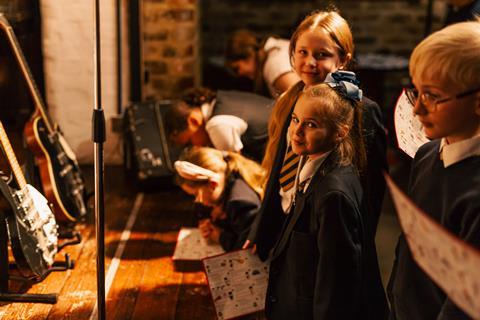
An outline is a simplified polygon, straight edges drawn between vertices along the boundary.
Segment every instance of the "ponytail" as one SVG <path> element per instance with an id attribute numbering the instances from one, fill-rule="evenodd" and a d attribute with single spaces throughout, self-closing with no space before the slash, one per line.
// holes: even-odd
<path id="1" fill-rule="evenodd" d="M 266 181 L 267 181 L 271 173 L 275 157 L 278 151 L 278 146 L 284 137 L 281 137 L 282 132 L 285 125 L 289 125 L 286 122 L 293 109 L 296 102 L 304 87 L 304 83 L 300 81 L 291 87 L 278 98 L 276 102 L 269 120 L 268 128 L 269 138 L 266 148 L 265 155 L 262 162 L 262 166 L 266 171 Z"/>

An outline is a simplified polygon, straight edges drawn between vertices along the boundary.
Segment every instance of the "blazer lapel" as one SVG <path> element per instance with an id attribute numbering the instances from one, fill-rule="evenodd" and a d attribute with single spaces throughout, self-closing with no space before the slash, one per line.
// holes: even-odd
<path id="1" fill-rule="evenodd" d="M 271 259 L 274 260 L 281 254 L 285 247 L 296 224 L 304 209 L 306 200 L 315 188 L 316 185 L 320 183 L 324 176 L 329 172 L 336 166 L 337 160 L 337 156 L 335 152 L 332 152 L 320 167 L 312 178 L 312 181 L 304 194 L 296 193 L 296 200 L 294 210 L 292 214 L 291 218 L 286 221 L 287 225 L 282 228 L 282 232 L 280 237 L 276 244 L 272 253 Z"/>

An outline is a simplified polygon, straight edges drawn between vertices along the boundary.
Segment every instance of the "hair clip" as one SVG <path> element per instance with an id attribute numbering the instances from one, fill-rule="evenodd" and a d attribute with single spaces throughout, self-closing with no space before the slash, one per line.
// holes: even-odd
<path id="1" fill-rule="evenodd" d="M 218 182 L 220 179 L 219 174 L 213 171 L 199 166 L 187 161 L 175 161 L 174 166 L 178 174 L 183 178 L 189 180 L 202 182 L 200 181 L 207 181 L 212 180 Z"/>
<path id="2" fill-rule="evenodd" d="M 327 75 L 324 82 L 328 85 L 341 93 L 345 97 L 352 100 L 357 101 L 361 101 L 363 94 L 362 90 L 358 88 L 359 83 L 354 72 L 348 71 L 338 70 L 338 71 L 331 73 Z"/>

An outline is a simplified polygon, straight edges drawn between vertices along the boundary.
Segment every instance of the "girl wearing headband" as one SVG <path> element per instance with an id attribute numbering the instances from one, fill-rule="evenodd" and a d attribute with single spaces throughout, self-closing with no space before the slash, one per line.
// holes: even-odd
<path id="1" fill-rule="evenodd" d="M 200 221 L 199 226 L 201 232 L 204 237 L 220 244 L 227 251 L 241 248 L 246 239 L 252 222 L 260 206 L 263 193 L 262 187 L 264 176 L 264 171 L 258 164 L 234 152 L 227 152 L 205 147 L 193 147 L 184 151 L 179 160 L 175 162 L 175 168 L 177 173 L 176 180 L 179 186 L 186 192 L 194 196 L 195 201 L 212 208 L 212 218 Z"/>
<path id="2" fill-rule="evenodd" d="M 386 319 L 387 308 L 376 257 L 374 238 L 365 223 L 365 213 L 361 207 L 362 191 L 359 174 L 365 164 L 365 152 L 361 135 L 361 92 L 356 85 L 346 81 L 338 81 L 328 74 L 325 83 L 311 86 L 302 93 L 293 110 L 288 130 L 288 137 L 294 153 L 300 156 L 300 164 L 294 179 L 294 192 L 282 199 L 282 207 L 288 216 L 270 256 L 271 262 L 266 304 L 267 319 Z"/>

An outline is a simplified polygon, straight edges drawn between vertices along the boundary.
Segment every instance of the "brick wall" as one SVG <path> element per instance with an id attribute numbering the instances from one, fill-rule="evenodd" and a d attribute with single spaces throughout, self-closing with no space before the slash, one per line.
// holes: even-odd
<path id="1" fill-rule="evenodd" d="M 143 72 L 142 99 L 158 99 L 175 97 L 184 89 L 193 85 L 198 80 L 198 37 L 199 29 L 197 25 L 198 17 L 197 0 L 143 0 L 141 10 L 143 14 L 142 33 L 142 48 Z"/>
<path id="2" fill-rule="evenodd" d="M 412 48 L 423 38 L 424 34 L 427 0 L 382 0 L 371 1 L 361 0 L 351 1 L 339 0 L 335 1 L 315 0 L 311 1 L 301 0 L 294 1 L 278 0 L 263 1 L 243 0 L 203 0 L 201 9 L 202 41 L 202 56 L 222 55 L 225 42 L 229 33 L 238 28 L 246 28 L 256 31 L 261 35 L 276 34 L 283 37 L 289 38 L 297 23 L 308 13 L 316 9 L 325 9 L 330 3 L 334 3 L 352 27 L 356 46 L 358 53 L 391 53 L 403 55 L 408 55 Z M 434 14 L 433 29 L 438 29 L 443 19 L 445 8 L 445 0 L 437 0 L 434 6 Z"/>

